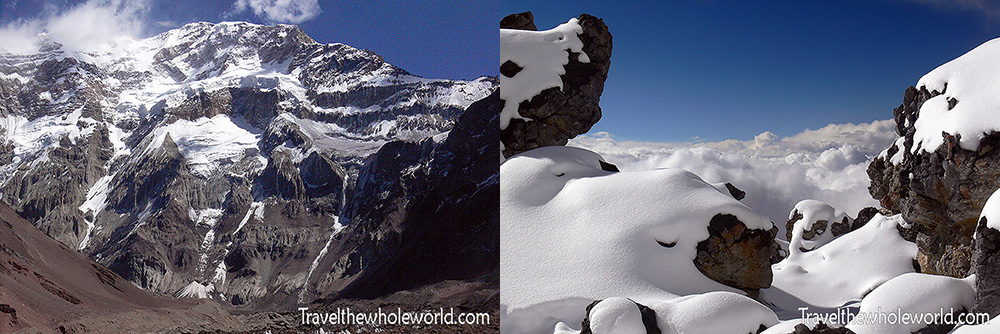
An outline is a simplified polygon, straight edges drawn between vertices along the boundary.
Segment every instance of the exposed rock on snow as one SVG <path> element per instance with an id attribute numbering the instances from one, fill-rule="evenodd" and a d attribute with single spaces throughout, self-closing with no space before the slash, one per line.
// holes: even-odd
<path id="1" fill-rule="evenodd" d="M 710 222 L 718 215 L 734 217 L 718 230 L 723 238 L 749 236 L 750 241 L 736 250 L 717 259 L 729 258 L 752 263 L 723 267 L 741 271 L 732 274 L 758 286 L 767 286 L 767 277 L 752 277 L 759 266 L 769 265 L 773 246 L 772 223 L 721 191 L 687 171 L 666 169 L 640 172 L 609 172 L 601 169 L 600 155 L 573 147 L 551 146 L 536 149 L 514 156 L 500 166 L 501 255 L 500 260 L 501 306 L 507 313 L 501 326 L 502 333 L 535 333 L 552 330 L 558 320 L 572 325 L 583 320 L 585 306 L 594 300 L 615 297 L 625 297 L 644 304 L 669 300 L 677 296 L 712 291 L 739 291 L 708 278 L 693 264 L 699 253 L 699 243 L 710 238 Z"/>
<path id="2" fill-rule="evenodd" d="M 974 240 L 974 248 L 972 264 L 977 277 L 976 286 L 976 304 L 973 312 L 984 312 L 994 316 L 1000 315 L 1000 232 L 997 228 L 1000 223 L 1000 191 L 996 191 L 988 200 L 980 216 Z"/>
<path id="3" fill-rule="evenodd" d="M 505 100 L 500 126 L 505 157 L 538 147 L 553 145 L 565 145 L 569 139 L 587 132 L 601 117 L 601 110 L 598 104 L 610 66 L 612 39 L 607 27 L 601 19 L 585 14 L 551 30 L 538 32 L 514 29 L 533 27 L 530 13 L 523 13 L 504 19 L 511 24 L 511 29 L 501 29 L 501 67 L 510 62 L 520 70 L 506 72 L 514 76 L 500 76 L 501 99 Z"/>
<path id="4" fill-rule="evenodd" d="M 716 281 L 745 291 L 752 296 L 756 298 L 760 289 L 770 287 L 772 279 L 771 264 L 776 263 L 780 260 L 776 252 L 779 247 L 775 240 L 777 227 L 768 230 L 756 229 L 749 229 L 734 216 L 729 214 L 718 214 L 713 216 L 708 226 L 709 238 L 698 243 L 697 250 L 697 255 L 694 261 L 696 267 L 706 276 Z"/>
<path id="5" fill-rule="evenodd" d="M 537 31 L 537 28 L 533 22 L 534 18 L 532 13 L 529 11 L 515 14 L 511 14 L 503 18 L 500 22 L 500 29 L 511 29 L 522 30 Z"/>
<path id="6" fill-rule="evenodd" d="M 898 140 L 871 163 L 868 170 L 871 181 L 870 192 L 885 208 L 902 213 L 906 220 L 915 224 L 920 252 L 918 259 L 922 272 L 964 277 L 969 271 L 972 248 L 972 236 L 979 220 L 978 215 L 989 196 L 1000 184 L 996 176 L 1000 168 L 1000 150 L 995 149 L 1000 141 L 1000 122 L 995 117 L 1000 95 L 995 59 L 1000 53 L 1000 40 L 991 40 L 960 57 L 930 72 L 905 91 L 902 105 L 894 110 Z"/>
<path id="7" fill-rule="evenodd" d="M 789 248 L 790 254 L 805 252 L 815 249 L 852 230 L 852 220 L 845 212 L 836 209 L 826 203 L 814 200 L 803 200 L 796 204 L 789 215 L 789 219 L 786 225 L 786 236 L 789 241 Z"/>

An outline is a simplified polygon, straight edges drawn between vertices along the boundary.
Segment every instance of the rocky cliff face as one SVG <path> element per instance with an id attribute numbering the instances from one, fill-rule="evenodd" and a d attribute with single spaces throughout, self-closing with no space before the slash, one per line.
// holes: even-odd
<path id="1" fill-rule="evenodd" d="M 905 90 L 903 103 L 893 111 L 897 126 L 897 134 L 901 136 L 884 154 L 875 158 L 867 170 L 872 182 L 868 190 L 884 207 L 896 213 L 902 213 L 905 220 L 914 224 L 919 253 L 918 260 L 921 272 L 963 277 L 969 272 L 972 249 L 972 236 L 975 229 L 980 211 L 991 193 L 1000 186 L 995 171 L 1000 170 L 1000 151 L 994 149 L 1000 136 L 996 134 L 987 135 L 976 150 L 965 150 L 958 145 L 958 138 L 948 133 L 942 133 L 946 143 L 933 151 L 913 153 L 915 126 L 920 108 L 928 100 L 946 92 L 928 91 L 925 86 L 918 89 L 911 86 Z"/>
<path id="2" fill-rule="evenodd" d="M 446 146 L 445 138 L 471 104 L 496 90 L 496 78 L 485 77 L 472 81 L 433 80 L 417 77 L 387 63 L 375 53 L 340 44 L 319 45 L 295 26 L 262 26 L 243 23 L 194 23 L 145 40 L 123 42 L 107 53 L 71 53 L 50 42 L 37 53 L 26 55 L 0 54 L 0 193 L 5 202 L 43 231 L 88 255 L 144 289 L 170 294 L 193 287 L 216 299 L 250 308 L 286 300 L 288 307 L 354 281 L 364 262 L 376 260 L 363 253 L 345 255 L 355 249 L 343 234 L 364 230 L 349 223 L 349 217 L 388 212 L 395 204 L 371 202 L 379 198 L 408 198 L 399 191 L 384 193 L 382 188 L 404 190 L 412 172 L 410 162 L 430 160 L 437 147 Z M 397 163 L 406 168 L 375 176 L 373 170 Z M 358 260 L 333 263 L 334 254 Z M 469 131 L 453 140 L 462 141 L 477 134 Z M 337 275 L 324 273 L 334 266 Z"/>
<path id="3" fill-rule="evenodd" d="M 496 126 L 501 105 L 498 93 L 472 104 L 462 116 L 443 144 L 430 151 L 428 142 L 418 144 L 402 143 L 385 145 L 361 174 L 358 184 L 358 194 L 372 202 L 357 201 L 362 206 L 376 209 L 362 211 L 353 206 L 352 221 L 356 227 L 365 231 L 357 247 L 361 254 L 371 254 L 369 258 L 381 258 L 378 252 L 388 252 L 395 255 L 382 261 L 361 262 L 360 267 L 366 270 L 362 277 L 341 292 L 341 296 L 369 298 L 442 280 L 480 280 L 499 290 L 499 206 L 493 201 L 499 197 L 499 161 L 494 154 L 498 148 Z M 395 183 L 380 181 L 385 177 L 404 180 Z"/>
<path id="4" fill-rule="evenodd" d="M 520 119 L 513 120 L 510 125 L 501 131 L 500 136 L 505 148 L 503 154 L 508 157 L 512 155 L 539 147 L 566 144 L 568 140 L 589 131 L 601 118 L 601 108 L 598 104 L 610 69 L 612 48 L 612 37 L 607 27 L 601 19 L 587 14 L 581 14 L 578 19 L 583 30 L 579 37 L 583 44 L 583 50 L 590 62 L 581 62 L 578 58 L 579 53 L 570 52 L 568 63 L 564 65 L 565 73 L 561 76 L 564 87 L 546 89 L 529 101 L 520 103 L 518 110 L 519 114 L 532 120 L 528 122 Z M 508 16 L 501 21 L 501 29 L 535 30 L 532 13 L 526 12 Z M 501 65 L 501 75 L 510 78 L 515 77 L 523 68 L 512 61 L 508 61 Z"/>

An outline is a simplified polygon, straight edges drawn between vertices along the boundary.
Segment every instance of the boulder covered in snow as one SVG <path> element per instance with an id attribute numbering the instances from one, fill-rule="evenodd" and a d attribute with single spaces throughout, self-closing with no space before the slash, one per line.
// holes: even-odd
<path id="1" fill-rule="evenodd" d="M 598 104 L 610 66 L 612 47 L 612 37 L 603 20 L 585 13 L 555 28 L 545 31 L 534 31 L 531 13 L 527 12 L 509 16 L 501 21 L 500 40 L 501 98 L 506 102 L 501 115 L 500 126 L 504 157 L 539 147 L 554 145 L 565 145 L 568 140 L 586 132 L 601 118 L 601 110 Z"/>
<path id="2" fill-rule="evenodd" d="M 916 225 L 920 268 L 922 272 L 963 277 L 969 272 L 972 249 L 972 238 L 981 210 L 992 192 L 1000 186 L 1000 150 L 995 149 L 1000 145 L 1000 69 L 1000 38 L 987 42 L 926 74 L 913 86 L 906 89 L 902 104 L 894 110 L 898 139 L 869 165 L 868 172 L 872 182 L 868 191 L 886 208 L 903 214 L 905 220 Z"/>
<path id="3" fill-rule="evenodd" d="M 831 310 L 860 300 L 873 289 L 894 277 L 914 271 L 913 262 L 917 252 L 916 244 L 903 239 L 898 233 L 897 226 L 904 223 L 899 215 L 887 217 L 877 213 L 871 220 L 857 230 L 850 232 L 808 252 L 790 252 L 789 257 L 772 266 L 774 277 L 772 287 L 761 291 L 761 299 L 775 306 L 776 311 L 785 316 L 800 314 L 799 307 L 809 307 L 813 310 Z"/>
<path id="4" fill-rule="evenodd" d="M 928 274 L 910 273 L 896 277 L 877 287 L 862 300 L 857 316 L 848 324 L 847 328 L 858 334 L 898 334 L 921 333 L 948 333 L 954 328 L 954 324 L 948 324 L 949 318 L 953 320 L 971 309 L 975 301 L 975 292 L 974 288 L 975 276 L 963 279 Z"/>
<path id="5" fill-rule="evenodd" d="M 789 215 L 789 219 L 786 225 L 786 237 L 789 241 L 789 252 L 806 252 L 822 246 L 835 238 L 852 231 L 852 225 L 853 219 L 843 211 L 834 208 L 828 204 L 817 200 L 803 200 L 796 204 Z"/>
<path id="6" fill-rule="evenodd" d="M 602 169 L 600 155 L 574 147 L 550 146 L 532 150 L 512 157 L 500 166 L 500 273 L 501 333 L 552 333 L 557 321 L 576 326 L 584 319 L 586 306 L 596 300 L 622 296 L 654 308 L 653 303 L 671 301 L 679 296 L 726 290 L 753 303 L 739 287 L 728 286 L 712 279 L 694 264 L 701 250 L 700 244 L 711 238 L 714 218 L 717 235 L 724 237 L 706 252 L 714 252 L 720 245 L 731 245 L 734 249 L 716 258 L 740 263 L 721 264 L 734 271 L 728 275 L 762 286 L 769 286 L 772 242 L 762 242 L 765 237 L 773 239 L 774 223 L 692 173 L 676 169 L 613 172 Z M 728 238 L 748 237 L 747 244 Z"/>

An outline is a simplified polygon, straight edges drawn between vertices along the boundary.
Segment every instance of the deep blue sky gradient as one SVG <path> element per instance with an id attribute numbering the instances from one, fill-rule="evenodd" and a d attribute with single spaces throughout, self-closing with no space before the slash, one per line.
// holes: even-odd
<path id="1" fill-rule="evenodd" d="M 371 0 L 319 0 L 322 12 L 319 16 L 300 25 L 309 36 L 321 43 L 338 42 L 376 52 L 389 62 L 412 73 L 429 78 L 471 79 L 485 75 L 498 75 L 498 39 L 497 24 L 501 17 L 498 2 L 488 1 L 409 0 L 405 1 Z M 246 21 L 263 24 L 267 22 L 249 12 L 239 15 L 225 15 L 232 10 L 234 0 L 147 0 L 151 6 L 145 38 L 192 21 Z M 86 1 L 80 0 L 0 0 L 0 24 L 6 24 L 14 20 L 42 17 L 46 11 L 60 10 Z"/>
<path id="2" fill-rule="evenodd" d="M 534 12 L 538 29 L 548 29 L 584 12 L 603 18 L 614 37 L 614 46 L 611 69 L 601 104 L 605 115 L 591 132 L 608 131 L 621 140 L 670 141 L 746 139 L 767 130 L 784 137 L 832 123 L 855 123 L 892 118 L 892 109 L 901 103 L 903 91 L 925 73 L 990 39 L 1000 36 L 1000 16 L 912 1 L 893 0 L 711 1 L 609 1 L 579 0 L 539 1 L 505 0 L 500 4 L 502 15 L 529 10 Z"/>

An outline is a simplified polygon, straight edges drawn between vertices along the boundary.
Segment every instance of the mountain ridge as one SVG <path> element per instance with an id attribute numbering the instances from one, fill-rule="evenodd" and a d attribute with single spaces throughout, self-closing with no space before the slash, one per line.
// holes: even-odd
<path id="1" fill-rule="evenodd" d="M 20 214 L 54 238 L 74 247 L 144 289 L 171 295 L 195 283 L 214 290 L 207 296 L 245 308 L 293 307 L 297 301 L 309 301 L 351 283 L 365 267 L 354 244 L 344 240 L 358 229 L 344 209 L 359 201 L 355 188 L 359 175 L 381 148 L 392 142 L 415 143 L 430 151 L 442 150 L 452 128 L 472 103 L 485 98 L 499 86 L 494 76 L 468 81 L 421 78 L 389 64 L 375 53 L 340 44 L 318 44 L 293 25 L 266 26 L 225 22 L 216 24 L 195 22 L 144 40 L 124 40 L 96 52 L 67 52 L 50 42 L 33 55 L 0 54 L 0 196 Z M 382 234 L 403 233 L 387 230 L 377 216 L 365 224 Z M 382 181 L 397 182 L 405 175 L 393 174 Z M 399 194 L 401 204 L 417 194 Z M 409 174 L 421 166 L 407 166 Z M 352 210 L 369 210 L 355 205 Z"/>

